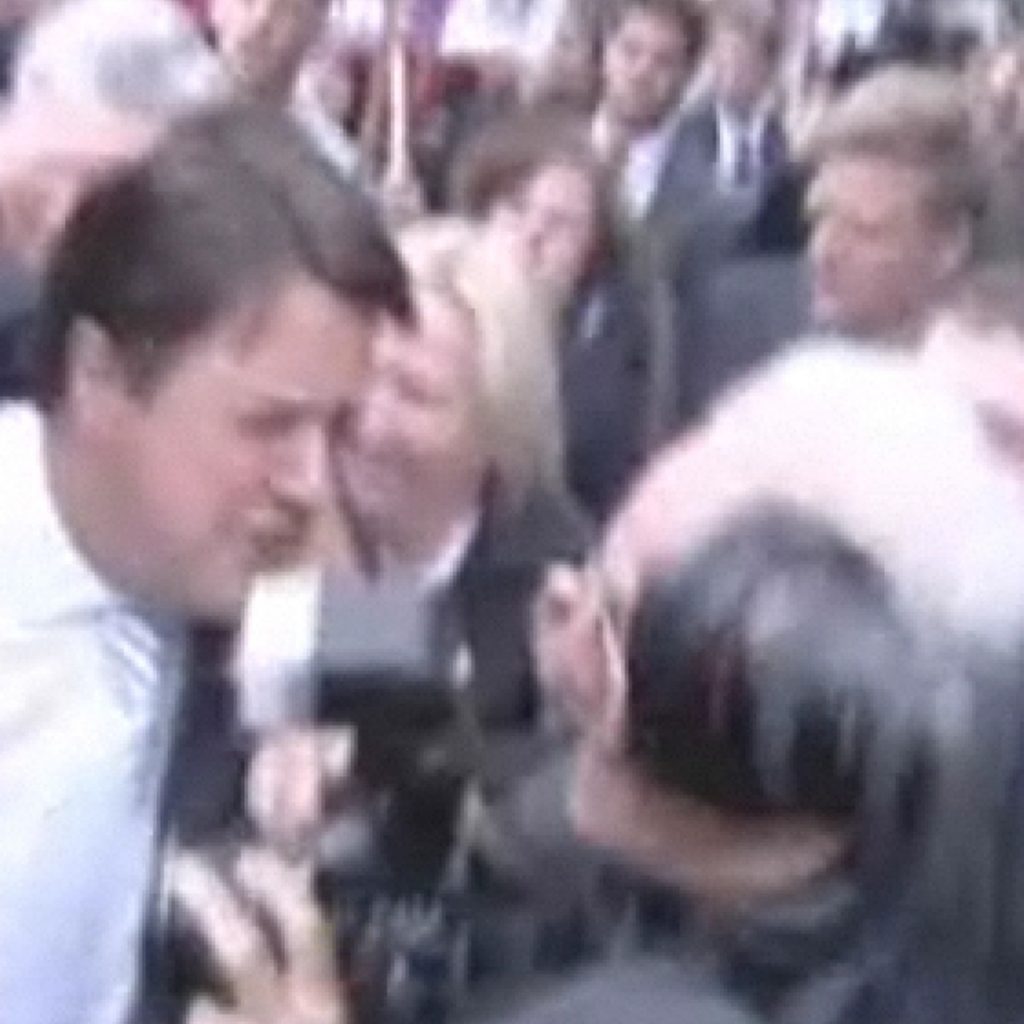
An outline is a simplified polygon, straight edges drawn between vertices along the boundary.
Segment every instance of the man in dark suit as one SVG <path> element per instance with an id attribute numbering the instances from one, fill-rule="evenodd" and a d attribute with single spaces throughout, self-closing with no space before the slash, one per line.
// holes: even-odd
<path id="1" fill-rule="evenodd" d="M 722 221 L 718 242 L 728 247 L 735 233 L 755 215 L 761 199 L 788 161 L 788 146 L 782 122 L 773 106 L 772 88 L 781 44 L 780 25 L 772 8 L 754 0 L 727 0 L 716 5 L 712 17 L 709 51 L 711 78 L 709 95 L 683 116 L 654 199 L 654 212 L 683 218 L 687 223 L 700 219 L 702 235 L 707 232 L 710 218 Z"/>
<path id="2" fill-rule="evenodd" d="M 995 581 L 1003 544 L 974 559 L 1004 513 L 1008 537 L 1021 538 L 1019 501 L 1001 492 L 1002 467 L 979 457 L 971 417 L 899 361 L 839 346 L 791 357 L 723 408 L 704 434 L 692 435 L 662 458 L 613 522 L 595 572 L 552 574 L 542 607 L 539 650 L 550 686 L 562 693 L 581 730 L 572 786 L 575 823 L 585 837 L 670 884 L 684 888 L 712 911 L 699 949 L 676 949 L 676 964 L 647 967 L 643 985 L 623 961 L 513 1019 L 536 1024 L 562 1021 L 738 1021 L 746 1009 L 760 1024 L 970 1024 L 1021 1019 L 1017 934 L 1019 845 L 1005 834 L 1007 802 L 1019 795 L 1020 724 L 995 737 L 1018 710 L 1020 604 L 996 626 L 990 608 L 1008 605 Z M 932 545 L 931 531 L 947 532 L 949 508 L 915 505 L 894 514 L 869 497 L 890 473 L 914 494 L 955 480 L 975 509 L 949 544 Z M 966 654 L 949 683 L 975 711 L 972 726 L 947 733 L 948 745 L 921 738 L 940 726 L 934 662 L 926 652 L 961 636 Z M 974 600 L 933 603 L 927 584 L 946 571 L 978 583 Z M 978 804 L 976 787 L 998 795 L 976 821 L 984 842 L 949 842 Z M 939 459 L 923 458 L 913 436 L 942 439 Z M 815 691 L 846 721 L 832 731 Z M 834 757 L 828 747 L 847 740 L 866 747 Z M 899 694 L 883 680 L 901 678 Z"/>

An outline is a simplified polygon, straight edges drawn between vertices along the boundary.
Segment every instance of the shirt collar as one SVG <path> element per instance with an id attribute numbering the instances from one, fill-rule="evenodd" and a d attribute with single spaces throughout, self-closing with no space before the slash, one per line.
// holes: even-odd
<path id="1" fill-rule="evenodd" d="M 47 474 L 43 419 L 30 404 L 20 402 L 0 405 L 0 460 L 4 466 L 6 501 L 0 501 L 0 549 L 3 553 L 5 579 L 17 582 L 0 589 L 0 614 L 10 622 L 34 626 L 90 615 L 126 603 L 109 588 L 73 545 L 54 501 Z"/>
<path id="2" fill-rule="evenodd" d="M 426 593 L 436 593 L 450 586 L 454 581 L 471 547 L 479 529 L 481 517 L 479 509 L 475 509 L 453 525 L 436 555 L 418 568 L 417 575 Z"/>
<path id="3" fill-rule="evenodd" d="M 664 117 L 658 126 L 633 139 L 628 145 L 628 159 L 632 161 L 641 156 L 647 160 L 666 151 L 674 137 L 682 111 L 681 106 Z M 594 116 L 591 129 L 591 138 L 599 153 L 605 153 L 610 149 L 612 132 L 610 119 L 605 108 L 601 107 Z"/>
<path id="4" fill-rule="evenodd" d="M 400 568 L 411 574 L 426 595 L 435 595 L 453 583 L 479 531 L 482 520 L 482 511 L 478 507 L 459 519 L 450 527 L 444 539 L 431 556 L 423 559 L 415 564 L 399 563 L 385 553 L 382 559 L 382 569 Z"/>

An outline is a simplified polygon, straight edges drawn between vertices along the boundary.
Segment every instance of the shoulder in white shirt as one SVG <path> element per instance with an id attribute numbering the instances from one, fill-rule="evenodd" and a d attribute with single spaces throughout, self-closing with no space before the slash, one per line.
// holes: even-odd
<path id="1" fill-rule="evenodd" d="M 5 484 L 0 501 L 0 777 L 4 827 L 0 835 L 0 1013 L 5 1024 L 122 1024 L 133 1001 L 141 925 L 148 895 L 159 790 L 165 763 L 180 651 L 104 584 L 74 549 L 62 525 L 48 488 L 41 417 L 27 404 L 0 405 L 0 464 L 4 465 Z"/>

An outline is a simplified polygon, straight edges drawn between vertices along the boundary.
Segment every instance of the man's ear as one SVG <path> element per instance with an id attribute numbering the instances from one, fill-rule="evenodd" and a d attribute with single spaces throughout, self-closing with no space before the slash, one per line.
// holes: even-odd
<path id="1" fill-rule="evenodd" d="M 93 319 L 80 318 L 71 327 L 68 349 L 68 404 L 75 412 L 76 417 L 97 424 L 107 420 L 118 409 L 122 407 L 128 393 L 124 367 L 108 332 Z"/>

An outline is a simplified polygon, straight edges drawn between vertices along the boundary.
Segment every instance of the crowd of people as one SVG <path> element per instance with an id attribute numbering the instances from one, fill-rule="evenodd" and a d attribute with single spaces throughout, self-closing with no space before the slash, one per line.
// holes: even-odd
<path id="1" fill-rule="evenodd" d="M 1020 1024 L 1024 1015 L 1024 43 L 1008 17 L 954 25 L 945 3 L 810 0 L 17 0 L 0 14 L 0 713 L 0 1021 L 11 1024 L 569 1024 Z M 245 676 L 245 644 L 293 655 L 291 613 L 250 614 L 261 587 L 292 596 L 312 576 L 342 580 L 346 593 L 317 635 L 347 637 L 309 673 L 347 655 L 334 688 L 368 686 L 367 658 L 387 711 L 354 724 L 321 709 L 256 730 L 244 709 L 262 680 Z M 427 724 L 396 697 L 420 639 L 397 590 L 415 600 L 447 711 Z"/>

